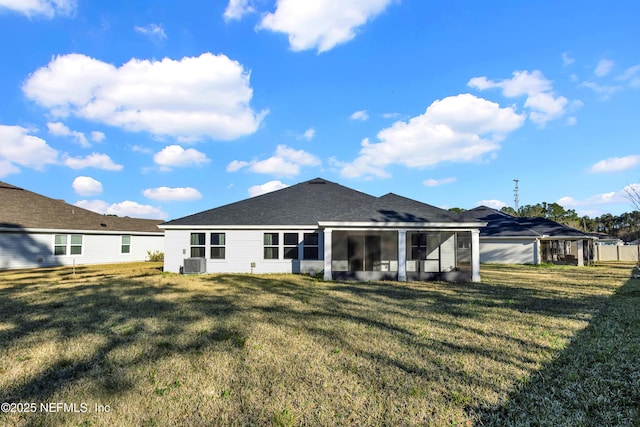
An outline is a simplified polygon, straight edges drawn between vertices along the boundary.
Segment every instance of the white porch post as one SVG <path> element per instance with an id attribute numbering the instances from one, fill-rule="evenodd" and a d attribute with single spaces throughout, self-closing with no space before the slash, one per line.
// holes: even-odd
<path id="1" fill-rule="evenodd" d="M 577 265 L 580 266 L 584 266 L 584 253 L 583 240 L 578 240 L 577 243 L 577 256 L 576 254 L 577 260 Z"/>
<path id="2" fill-rule="evenodd" d="M 476 229 L 477 230 L 471 230 L 471 256 L 472 278 L 472 282 L 480 282 L 480 245 L 479 236 L 480 232 Z"/>
<path id="3" fill-rule="evenodd" d="M 398 230 L 398 281 L 407 281 L 406 268 L 406 238 L 407 230 Z"/>
<path id="4" fill-rule="evenodd" d="M 325 229 L 324 232 L 324 276 L 324 280 L 332 280 L 332 229 Z"/>
<path id="5" fill-rule="evenodd" d="M 535 264 L 539 264 L 541 263 L 540 250 L 540 240 L 538 239 L 537 238 L 534 242 L 534 250 L 533 263 Z"/>

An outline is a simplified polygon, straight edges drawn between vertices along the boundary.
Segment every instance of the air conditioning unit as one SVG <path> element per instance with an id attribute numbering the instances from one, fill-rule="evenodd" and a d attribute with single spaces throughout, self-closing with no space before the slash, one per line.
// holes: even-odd
<path id="1" fill-rule="evenodd" d="M 201 274 L 206 273 L 206 258 L 184 258 L 183 274 Z"/>

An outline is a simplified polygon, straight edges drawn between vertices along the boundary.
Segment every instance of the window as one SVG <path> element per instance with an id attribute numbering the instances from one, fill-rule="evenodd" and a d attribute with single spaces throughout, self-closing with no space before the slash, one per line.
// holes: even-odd
<path id="1" fill-rule="evenodd" d="M 225 259 L 225 233 L 211 233 L 211 237 L 210 259 Z"/>
<path id="2" fill-rule="evenodd" d="M 66 255 L 67 253 L 67 235 L 55 235 L 54 251 L 54 255 Z"/>
<path id="3" fill-rule="evenodd" d="M 319 259 L 319 254 L 318 233 L 304 233 L 303 246 L 303 253 L 304 259 L 315 260 Z"/>
<path id="4" fill-rule="evenodd" d="M 131 236 L 129 235 L 124 235 L 122 236 L 121 237 L 121 253 L 124 254 L 128 254 L 130 253 L 131 245 Z"/>
<path id="5" fill-rule="evenodd" d="M 82 255 L 82 251 L 83 235 L 54 235 L 54 255 L 60 256 L 69 254 L 72 255 Z"/>
<path id="6" fill-rule="evenodd" d="M 191 233 L 191 237 L 190 242 L 191 246 L 190 255 L 192 257 L 205 258 L 205 233 Z"/>
<path id="7" fill-rule="evenodd" d="M 279 252 L 278 248 L 279 242 L 279 233 L 264 233 L 264 259 L 279 259 Z"/>
<path id="8" fill-rule="evenodd" d="M 284 233 L 284 259 L 298 259 L 298 233 Z"/>

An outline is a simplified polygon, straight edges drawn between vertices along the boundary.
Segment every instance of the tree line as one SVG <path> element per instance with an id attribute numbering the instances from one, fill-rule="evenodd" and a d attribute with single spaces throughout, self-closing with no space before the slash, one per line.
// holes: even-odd
<path id="1" fill-rule="evenodd" d="M 606 214 L 593 218 L 586 216 L 579 216 L 574 209 L 566 209 L 557 203 L 549 203 L 544 202 L 534 205 L 526 205 L 519 208 L 517 212 L 511 207 L 503 207 L 500 211 L 519 217 L 543 217 L 585 232 L 595 232 L 602 233 L 627 241 L 632 241 L 640 238 L 640 211 L 636 210 L 618 215 Z"/>
<path id="2" fill-rule="evenodd" d="M 503 207 L 500 211 L 516 217 L 543 217 L 579 230 L 585 232 L 592 232 L 603 233 L 613 237 L 618 238 L 626 242 L 633 241 L 640 238 L 640 209 L 618 215 L 606 214 L 593 218 L 586 216 L 579 216 L 574 209 L 566 209 L 557 203 L 551 203 L 543 202 L 533 205 L 526 205 L 519 207 L 517 211 L 512 207 Z M 450 210 L 460 212 L 464 209 L 454 208 Z"/>

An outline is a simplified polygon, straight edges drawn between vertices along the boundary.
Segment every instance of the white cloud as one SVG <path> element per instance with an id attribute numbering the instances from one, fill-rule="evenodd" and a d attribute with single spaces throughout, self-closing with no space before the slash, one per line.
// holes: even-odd
<path id="1" fill-rule="evenodd" d="M 149 205 L 145 205 L 132 201 L 127 200 L 119 203 L 110 204 L 107 202 L 100 200 L 80 200 L 74 204 L 79 207 L 103 214 L 120 216 L 122 217 L 127 216 L 135 218 L 160 219 L 165 219 L 169 216 L 160 209 Z"/>
<path id="2" fill-rule="evenodd" d="M 316 48 L 318 53 L 328 51 L 340 44 L 348 42 L 355 37 L 358 29 L 384 11 L 394 0 L 343 0 L 339 2 L 332 0 L 309 0 L 305 1 L 293 0 L 277 0 L 275 12 L 265 14 L 258 28 L 287 34 L 290 47 L 293 51 L 301 51 Z"/>
<path id="3" fill-rule="evenodd" d="M 9 174 L 19 172 L 19 166 L 40 170 L 46 165 L 59 163 L 58 151 L 49 146 L 45 140 L 31 134 L 32 130 L 19 126 L 12 126 L 0 125 L 0 176 L 4 176 Z"/>
<path id="4" fill-rule="evenodd" d="M 575 61 L 575 59 L 570 56 L 567 52 L 563 52 L 562 55 L 562 61 L 564 66 L 567 66 L 573 64 Z"/>
<path id="5" fill-rule="evenodd" d="M 225 21 L 233 20 L 237 20 L 241 19 L 244 15 L 255 12 L 255 9 L 253 5 L 251 0 L 229 0 L 227 7 L 223 15 Z"/>
<path id="6" fill-rule="evenodd" d="M 321 164 L 321 161 L 316 157 L 302 150 L 298 150 L 282 145 L 278 145 L 275 154 L 271 157 L 265 160 L 241 161 L 235 160 L 229 163 L 226 170 L 229 172 L 234 172 L 247 167 L 251 172 L 270 174 L 277 176 L 294 176 L 300 174 L 300 166 L 316 166 Z"/>
<path id="7" fill-rule="evenodd" d="M 115 164 L 107 154 L 93 153 L 84 157 L 71 157 L 67 156 L 64 160 L 64 164 L 73 169 L 81 169 L 91 167 L 104 170 L 119 171 L 123 169 L 123 165 Z"/>
<path id="8" fill-rule="evenodd" d="M 599 77 L 601 77 L 605 76 L 610 73 L 610 72 L 613 68 L 614 64 L 614 61 L 606 59 L 601 59 L 598 63 L 594 71 L 594 74 Z"/>
<path id="9" fill-rule="evenodd" d="M 408 122 L 399 121 L 377 133 L 378 143 L 370 143 L 368 139 L 363 140 L 359 157 L 350 163 L 342 164 L 341 174 L 346 177 L 356 177 L 364 175 L 383 177 L 389 177 L 384 168 L 394 163 L 410 167 L 421 167 L 430 166 L 443 162 L 469 162 L 481 160 L 484 156 L 500 149 L 500 142 L 506 134 L 522 126 L 524 117 L 517 114 L 512 107 L 501 108 L 498 104 L 469 94 L 461 94 L 433 102 L 426 110 L 424 114 L 411 118 Z M 332 160 L 332 164 L 340 166 L 340 162 Z"/>
<path id="10" fill-rule="evenodd" d="M 639 164 L 640 164 L 640 155 L 629 155 L 631 156 L 619 157 L 614 157 L 602 160 L 596 163 L 589 168 L 589 171 L 593 173 L 599 173 L 616 172 L 632 168 Z"/>
<path id="11" fill-rule="evenodd" d="M 135 26 L 134 29 L 137 32 L 146 36 L 153 41 L 158 43 L 164 41 L 167 37 L 162 26 L 152 23 L 145 26 Z"/>
<path id="12" fill-rule="evenodd" d="M 97 142 L 101 142 L 105 140 L 106 139 L 106 135 L 102 132 L 98 131 L 93 131 L 90 133 L 90 137 L 92 141 Z"/>
<path id="13" fill-rule="evenodd" d="M 430 187 L 440 186 L 441 185 L 456 182 L 457 179 L 454 177 L 449 177 L 447 178 L 439 179 L 435 179 L 431 178 L 424 181 L 423 182 L 424 185 Z"/>
<path id="14" fill-rule="evenodd" d="M 29 17 L 39 15 L 48 18 L 52 18 L 56 15 L 69 16 L 73 16 L 77 9 L 77 0 L 0 0 L 0 12 L 4 8 L 23 14 Z"/>
<path id="15" fill-rule="evenodd" d="M 8 175 L 11 174 L 20 172 L 20 169 L 18 168 L 10 162 L 1 158 L 0 159 L 0 177 L 3 177 Z"/>
<path id="16" fill-rule="evenodd" d="M 260 195 L 274 191 L 288 187 L 289 186 L 278 180 L 274 180 L 261 185 L 252 186 L 248 190 L 250 197 L 254 197 Z"/>
<path id="17" fill-rule="evenodd" d="M 91 196 L 96 195 L 102 193 L 103 189 L 102 183 L 98 181 L 91 177 L 85 176 L 77 176 L 72 183 L 72 187 L 77 194 L 84 196 Z"/>
<path id="18" fill-rule="evenodd" d="M 70 130 L 67 126 L 60 122 L 47 122 L 48 131 L 53 135 L 60 136 L 69 136 L 73 138 L 78 144 L 86 148 L 91 146 L 87 139 L 83 132 L 75 131 Z"/>
<path id="19" fill-rule="evenodd" d="M 364 110 L 360 110 L 351 114 L 349 118 L 352 120 L 365 121 L 369 119 L 368 111 Z"/>
<path id="20" fill-rule="evenodd" d="M 493 81 L 489 80 L 485 77 L 475 77 L 469 80 L 468 86 L 481 90 L 496 88 L 500 88 L 505 97 L 514 97 L 527 96 L 524 106 L 530 110 L 529 118 L 543 127 L 549 121 L 560 117 L 566 112 L 566 108 L 569 102 L 568 99 L 562 96 L 556 96 L 553 90 L 552 82 L 544 77 L 540 71 L 534 70 L 533 72 L 523 71 L 515 71 L 511 79 L 506 79 L 499 81 Z"/>
<path id="21" fill-rule="evenodd" d="M 22 88 L 28 98 L 49 109 L 51 114 L 57 117 L 65 117 L 71 115 L 133 131 L 146 131 L 156 135 L 164 135 L 189 140 L 208 138 L 224 140 L 230 140 L 255 132 L 267 111 L 256 113 L 249 106 L 254 91 L 249 84 L 250 73 L 246 71 L 241 64 L 221 54 L 204 53 L 198 57 L 187 57 L 177 60 L 166 58 L 160 61 L 133 59 L 119 67 L 79 54 L 57 56 L 48 65 L 37 70 L 27 79 Z"/>
<path id="22" fill-rule="evenodd" d="M 635 88 L 640 88 L 640 65 L 636 65 L 626 69 L 622 75 L 618 77 L 618 80 L 627 81 L 630 87 Z"/>
<path id="23" fill-rule="evenodd" d="M 314 128 L 309 128 L 302 134 L 303 139 L 310 140 L 314 137 L 316 132 Z"/>
<path id="24" fill-rule="evenodd" d="M 581 82 L 580 87 L 584 87 L 588 88 L 601 95 L 603 99 L 608 99 L 617 92 L 618 92 L 624 88 L 622 86 L 610 85 L 603 85 L 590 81 L 586 81 L 582 83 Z"/>
<path id="25" fill-rule="evenodd" d="M 143 191 L 143 195 L 149 199 L 161 201 L 188 201 L 200 199 L 202 196 L 200 192 L 196 189 L 191 187 L 182 187 L 172 188 L 164 186 L 162 187 L 146 189 Z"/>
<path id="26" fill-rule="evenodd" d="M 640 191 L 640 184 L 633 184 L 626 186 L 621 190 L 612 192 L 597 194 L 581 200 L 568 196 L 562 197 L 556 202 L 564 207 L 572 208 L 576 207 L 596 205 L 609 204 L 621 204 L 630 203 L 628 196 L 629 192 L 634 190 L 636 191 Z"/>
<path id="27" fill-rule="evenodd" d="M 508 206 L 508 204 L 500 200 L 494 199 L 490 199 L 486 200 L 481 200 L 477 202 L 476 201 L 476 206 L 486 206 L 495 209 L 499 210 L 503 208 L 504 207 Z"/>
<path id="28" fill-rule="evenodd" d="M 166 168 L 173 167 L 181 167 L 195 165 L 201 165 L 209 162 L 210 160 L 205 154 L 192 148 L 185 149 L 179 145 L 170 145 L 165 147 L 159 152 L 154 155 L 154 162 L 157 164 Z"/>

